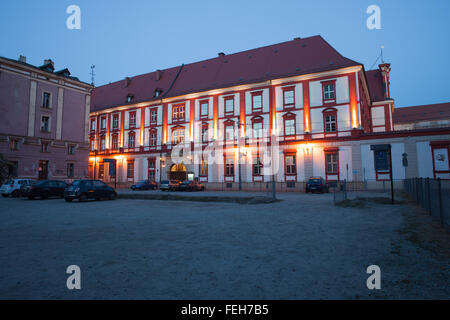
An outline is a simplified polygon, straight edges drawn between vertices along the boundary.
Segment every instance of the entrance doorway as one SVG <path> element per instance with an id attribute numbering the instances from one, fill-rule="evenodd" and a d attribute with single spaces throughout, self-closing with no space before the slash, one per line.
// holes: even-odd
<path id="1" fill-rule="evenodd" d="M 171 166 L 169 176 L 170 180 L 176 180 L 185 181 L 187 178 L 187 174 L 185 165 L 181 164 L 175 164 Z"/>
<path id="2" fill-rule="evenodd" d="M 41 160 L 40 159 L 39 164 L 38 173 L 39 171 L 38 179 L 41 180 L 47 180 L 48 178 L 48 165 L 49 161 L 45 160 Z"/>

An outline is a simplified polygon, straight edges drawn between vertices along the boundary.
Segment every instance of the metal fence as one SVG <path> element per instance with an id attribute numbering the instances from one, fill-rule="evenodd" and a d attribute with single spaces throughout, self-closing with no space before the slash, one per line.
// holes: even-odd
<path id="1" fill-rule="evenodd" d="M 448 231 L 450 231 L 450 180 L 415 178 L 404 180 L 403 190 L 407 193 L 422 207 L 429 212 L 429 214 L 435 218 L 440 220 L 442 226 Z"/>
<path id="2" fill-rule="evenodd" d="M 333 193 L 334 204 L 341 202 L 347 199 L 348 198 L 347 189 L 347 181 L 345 180 L 341 181 L 338 181 L 333 189 L 334 192 Z"/>

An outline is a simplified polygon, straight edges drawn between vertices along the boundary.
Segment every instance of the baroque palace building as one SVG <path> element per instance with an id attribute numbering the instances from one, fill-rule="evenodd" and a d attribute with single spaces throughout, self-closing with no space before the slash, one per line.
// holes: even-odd
<path id="1" fill-rule="evenodd" d="M 237 188 L 238 180 L 242 181 L 246 189 L 265 189 L 265 182 L 275 180 L 280 188 L 302 191 L 304 181 L 313 176 L 320 176 L 329 181 L 365 181 L 377 185 L 393 176 L 395 180 L 419 176 L 449 178 L 448 155 L 450 128 L 395 131 L 393 122 L 394 102 L 390 93 L 390 64 L 382 62 L 376 70 L 366 71 L 362 64 L 344 57 L 319 36 L 313 36 L 228 55 L 221 53 L 216 58 L 140 75 L 93 89 L 89 127 L 90 150 L 89 167 L 90 176 L 108 181 L 116 180 L 120 183 L 130 183 L 143 179 L 159 181 L 169 179 L 198 179 L 212 189 Z M 391 145 L 392 166 L 374 168 L 375 158 L 387 156 L 372 150 L 372 145 Z M 111 171 L 111 160 L 116 161 L 117 172 Z M 408 158 L 408 167 L 403 159 Z M 445 161 L 435 162 L 443 157 Z"/>

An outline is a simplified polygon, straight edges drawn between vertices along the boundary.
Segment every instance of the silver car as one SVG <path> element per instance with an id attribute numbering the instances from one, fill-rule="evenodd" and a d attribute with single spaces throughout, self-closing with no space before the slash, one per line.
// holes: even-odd
<path id="1" fill-rule="evenodd" d="M 0 195 L 1 193 L 3 197 L 13 196 L 11 197 L 16 197 L 21 196 L 21 190 L 22 190 L 28 186 L 32 186 L 35 182 L 34 180 L 28 179 L 11 179 L 0 187 Z"/>

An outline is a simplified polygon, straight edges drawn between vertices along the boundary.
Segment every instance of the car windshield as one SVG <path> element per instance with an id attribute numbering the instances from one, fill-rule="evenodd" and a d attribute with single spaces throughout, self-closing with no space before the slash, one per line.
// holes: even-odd
<path id="1" fill-rule="evenodd" d="M 48 182 L 46 181 L 41 181 L 39 182 L 38 182 L 34 185 L 38 186 L 41 186 L 46 184 Z"/>
<path id="2" fill-rule="evenodd" d="M 169 184 L 169 181 L 163 181 L 160 183 L 165 184 Z"/>
<path id="3" fill-rule="evenodd" d="M 312 183 L 320 183 L 321 182 L 320 179 L 310 179 L 309 182 Z"/>
<path id="4" fill-rule="evenodd" d="M 137 182 L 140 184 L 144 184 L 147 182 L 144 180 L 142 180 Z"/>

